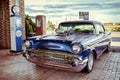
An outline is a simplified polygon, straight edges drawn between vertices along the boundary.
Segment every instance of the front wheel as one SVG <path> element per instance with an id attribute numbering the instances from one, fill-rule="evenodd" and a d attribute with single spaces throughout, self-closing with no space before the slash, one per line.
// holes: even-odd
<path id="1" fill-rule="evenodd" d="M 91 53 L 90 53 L 88 57 L 88 61 L 86 67 L 85 66 L 85 71 L 89 73 L 90 72 L 92 71 L 94 64 L 94 56 L 93 52 Z"/>

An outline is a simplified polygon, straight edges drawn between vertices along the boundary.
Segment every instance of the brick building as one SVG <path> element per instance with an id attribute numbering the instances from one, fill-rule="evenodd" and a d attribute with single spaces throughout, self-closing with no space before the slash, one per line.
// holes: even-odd
<path id="1" fill-rule="evenodd" d="M 0 48 L 5 48 L 10 49 L 11 42 L 10 39 L 11 38 L 10 35 L 10 20 L 11 10 L 11 6 L 15 5 L 16 4 L 16 0 L 0 0 Z M 18 1 L 19 5 L 20 13 L 22 17 L 22 39 L 25 39 L 25 20 L 24 16 L 25 18 L 24 13 L 24 0 L 18 0 L 19 2 Z"/>

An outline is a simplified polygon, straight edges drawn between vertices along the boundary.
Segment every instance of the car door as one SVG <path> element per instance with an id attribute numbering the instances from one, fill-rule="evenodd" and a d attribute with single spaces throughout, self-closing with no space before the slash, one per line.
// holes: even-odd
<path id="1" fill-rule="evenodd" d="M 107 45 L 105 35 L 105 31 L 104 27 L 100 24 L 95 24 L 96 28 L 96 33 L 98 40 L 97 38 L 97 43 L 95 48 L 97 53 L 97 55 L 98 55 L 102 54 L 104 50 L 107 46 L 105 45 Z"/>

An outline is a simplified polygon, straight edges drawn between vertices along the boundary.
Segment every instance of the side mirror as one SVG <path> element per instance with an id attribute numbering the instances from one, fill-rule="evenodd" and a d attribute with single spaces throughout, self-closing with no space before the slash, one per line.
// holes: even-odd
<path id="1" fill-rule="evenodd" d="M 56 29 L 55 32 L 59 34 L 63 34 L 65 31 L 61 29 Z"/>
<path id="2" fill-rule="evenodd" d="M 103 34 L 101 33 L 105 34 L 105 32 L 101 31 L 98 32 L 101 34 Z"/>

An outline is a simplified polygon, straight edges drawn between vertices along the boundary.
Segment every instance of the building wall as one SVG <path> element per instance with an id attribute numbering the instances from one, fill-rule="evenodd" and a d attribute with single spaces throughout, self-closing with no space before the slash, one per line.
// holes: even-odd
<path id="1" fill-rule="evenodd" d="M 26 38 L 26 33 L 25 30 L 26 32 L 25 27 L 25 18 L 24 5 L 24 0 L 20 0 L 20 13 L 22 17 L 22 39 L 25 40 Z"/>
<path id="2" fill-rule="evenodd" d="M 10 20 L 9 15 L 10 13 L 8 9 L 9 9 L 9 0 L 0 0 L 0 47 L 5 48 L 10 48 Z"/>
<path id="3" fill-rule="evenodd" d="M 11 10 L 11 6 L 15 4 L 15 0 L 0 0 L 0 48 L 8 48 L 9 50 L 11 42 L 10 39 L 10 20 Z M 23 36 L 22 36 L 24 41 L 25 37 L 25 23 L 24 8 L 24 0 L 19 0 L 20 2 L 20 6 L 19 4 L 20 8 L 20 13 L 22 16 L 22 28 L 23 26 L 22 32 Z"/>

